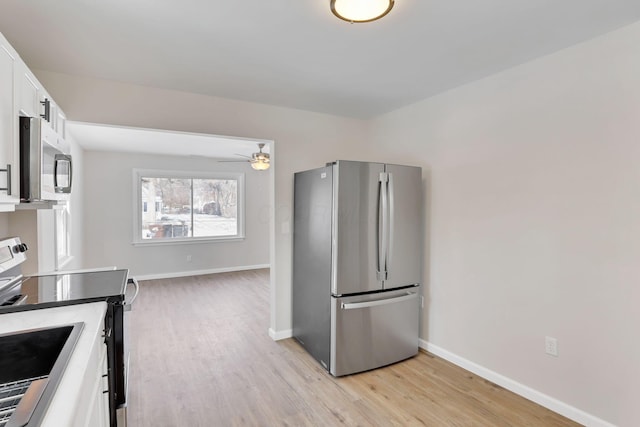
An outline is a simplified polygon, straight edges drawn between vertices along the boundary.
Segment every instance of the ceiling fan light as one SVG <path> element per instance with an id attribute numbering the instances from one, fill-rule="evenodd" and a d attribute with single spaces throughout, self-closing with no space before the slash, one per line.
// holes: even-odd
<path id="1" fill-rule="evenodd" d="M 379 19 L 388 14 L 394 5 L 394 0 L 331 0 L 331 11 L 339 18 L 349 22 L 369 22 Z"/>
<path id="2" fill-rule="evenodd" d="M 270 165 L 269 159 L 260 159 L 255 161 L 251 161 L 251 167 L 255 170 L 261 171 L 269 169 Z"/>

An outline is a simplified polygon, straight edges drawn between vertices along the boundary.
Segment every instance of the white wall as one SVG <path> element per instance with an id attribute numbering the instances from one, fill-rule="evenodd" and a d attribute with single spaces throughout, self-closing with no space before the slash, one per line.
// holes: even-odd
<path id="1" fill-rule="evenodd" d="M 222 269 L 263 266 L 269 264 L 269 200 L 269 172 L 257 172 L 251 169 L 248 162 L 240 163 L 219 163 L 212 159 L 196 157 L 157 155 L 115 152 L 86 151 L 84 176 L 85 194 L 84 210 L 86 217 L 84 230 L 85 266 L 90 267 L 113 265 L 129 268 L 132 274 L 138 276 L 157 276 L 176 273 L 210 271 Z M 133 173 L 134 168 L 198 172 L 239 172 L 245 174 L 245 240 L 230 242 L 177 244 L 157 246 L 132 246 L 135 215 Z M 186 260 L 189 254 L 192 261 Z"/>
<path id="2" fill-rule="evenodd" d="M 11 237 L 10 235 L 9 222 L 9 215 L 6 213 L 0 213 L 0 236 L 5 237 Z"/>
<path id="3" fill-rule="evenodd" d="M 275 175 L 275 213 L 274 260 L 271 265 L 276 275 L 272 292 L 272 309 L 271 328 L 275 335 L 285 335 L 291 327 L 291 221 L 293 172 L 320 166 L 335 159 L 358 159 L 366 141 L 365 135 L 366 129 L 362 121 L 358 120 L 283 108 L 168 90 L 159 89 L 35 70 L 35 74 L 71 120 L 85 122 L 244 137 L 275 141 L 273 167 Z"/>
<path id="4" fill-rule="evenodd" d="M 35 73 L 72 120 L 276 140 L 275 183 L 276 215 L 274 312 L 270 326 L 278 333 L 290 328 L 291 237 L 286 226 L 291 224 L 292 172 L 318 166 L 335 158 L 389 161 L 423 165 L 426 191 L 425 280 L 427 299 L 421 338 L 445 350 L 577 408 L 590 424 L 602 419 L 623 426 L 637 425 L 640 418 L 637 403 L 640 396 L 640 341 L 636 331 L 640 321 L 640 262 L 640 166 L 640 54 L 640 24 L 635 25 L 366 122 L 210 97 L 43 72 Z M 544 355 L 544 336 L 559 339 L 559 358 Z M 371 151 L 365 156 L 358 153 L 363 147 Z"/>
<path id="5" fill-rule="evenodd" d="M 425 269 L 428 302 L 422 327 L 423 338 L 436 346 L 607 421 L 622 426 L 640 425 L 640 181 L 640 23 L 374 119 L 371 125 L 372 142 L 379 157 L 398 162 L 418 162 L 424 167 L 428 194 Z M 559 358 L 544 354 L 544 336 L 552 336 L 559 340 Z M 599 420 L 586 416 L 583 421 L 595 425 Z"/>

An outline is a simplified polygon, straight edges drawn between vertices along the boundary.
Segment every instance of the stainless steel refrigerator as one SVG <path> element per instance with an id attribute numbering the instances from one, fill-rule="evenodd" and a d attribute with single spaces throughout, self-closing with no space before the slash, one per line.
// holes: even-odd
<path id="1" fill-rule="evenodd" d="M 335 377 L 378 368 L 410 357 L 418 353 L 418 339 L 422 248 L 421 169 L 416 167 L 349 161 L 337 161 L 322 168 L 296 173 L 294 177 L 294 208 L 292 318 L 294 338 Z"/>

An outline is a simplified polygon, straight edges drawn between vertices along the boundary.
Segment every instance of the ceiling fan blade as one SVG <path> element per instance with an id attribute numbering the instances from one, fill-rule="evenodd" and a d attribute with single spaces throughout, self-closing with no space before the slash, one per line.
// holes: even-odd
<path id="1" fill-rule="evenodd" d="M 217 162 L 249 162 L 249 160 L 217 160 Z"/>

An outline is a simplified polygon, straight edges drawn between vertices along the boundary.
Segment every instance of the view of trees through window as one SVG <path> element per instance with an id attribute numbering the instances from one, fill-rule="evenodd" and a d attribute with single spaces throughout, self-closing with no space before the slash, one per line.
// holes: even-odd
<path id="1" fill-rule="evenodd" d="M 176 238 L 236 236 L 238 232 L 238 181 L 234 179 L 217 179 L 150 177 L 142 176 L 140 183 L 141 187 L 142 225 L 142 239 L 167 239 Z"/>

